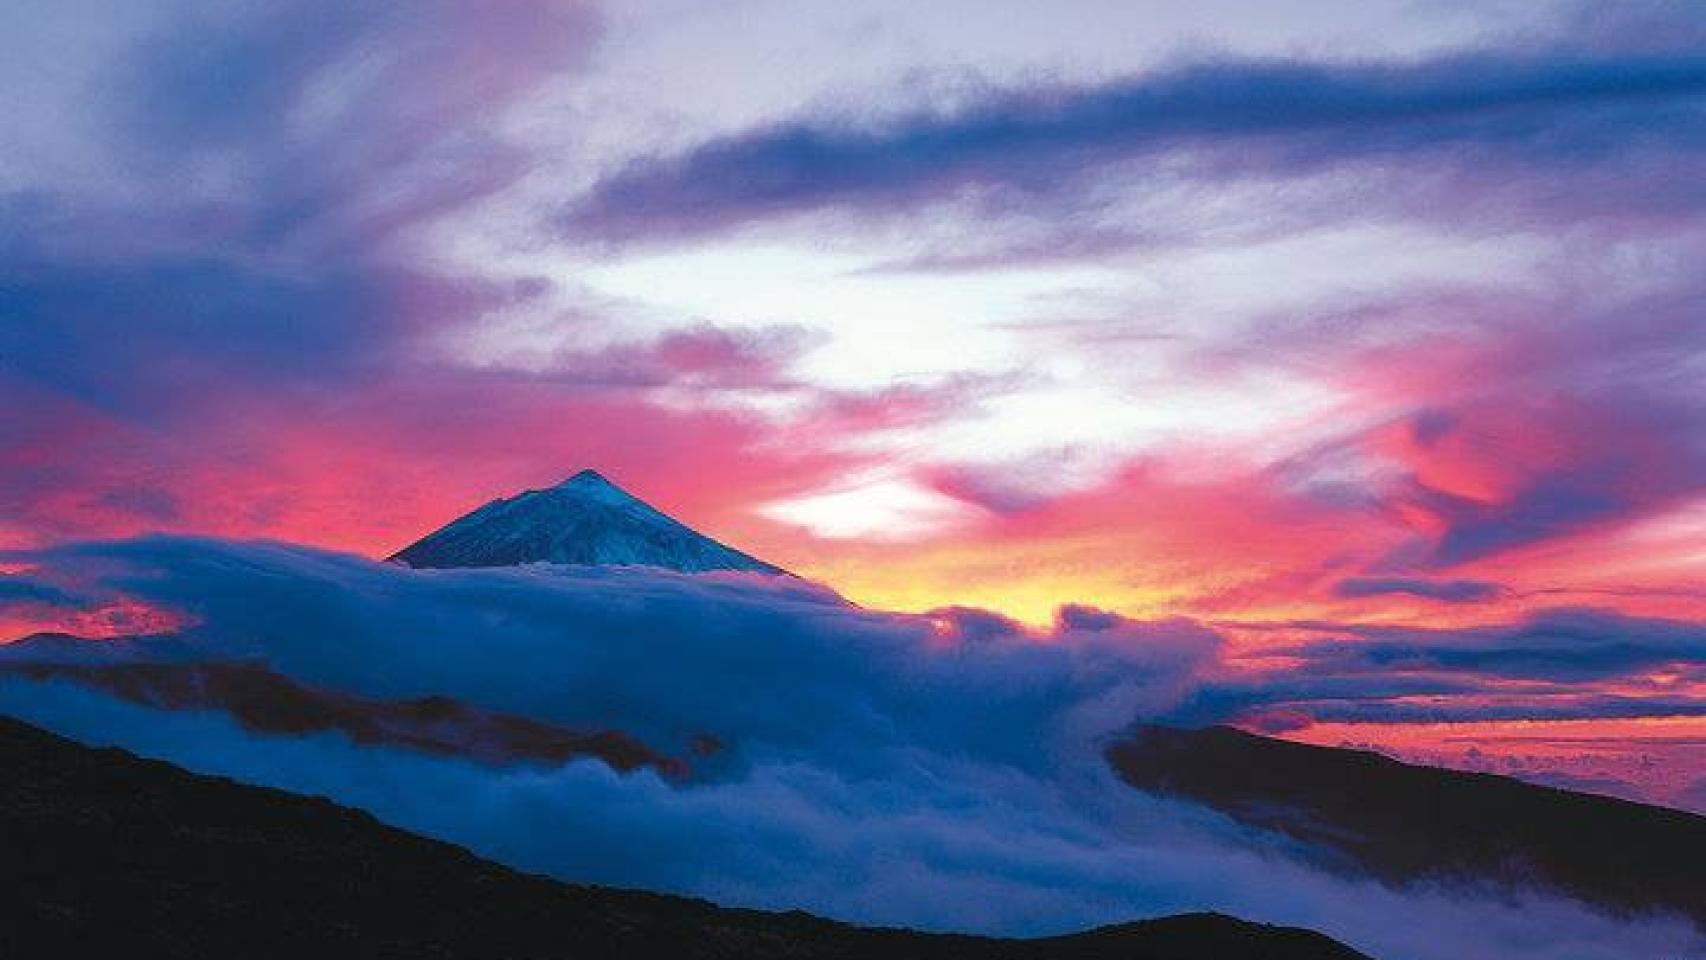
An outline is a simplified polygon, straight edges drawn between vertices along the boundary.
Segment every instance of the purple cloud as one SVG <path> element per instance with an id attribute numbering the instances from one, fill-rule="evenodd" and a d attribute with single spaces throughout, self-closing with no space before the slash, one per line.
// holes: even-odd
<path id="1" fill-rule="evenodd" d="M 11 606 L 75 608 L 87 603 L 89 598 L 27 575 L 19 574 L 0 574 L 0 612 Z"/>
<path id="2" fill-rule="evenodd" d="M 1579 177 L 1615 190 L 1614 199 L 1561 199 L 1539 189 L 1530 200 L 1591 213 L 1594 207 L 1659 214 L 1697 208 L 1706 198 L 1681 171 L 1698 168 L 1706 144 L 1697 115 L 1706 90 L 1706 59 L 1687 53 L 1516 50 L 1454 54 L 1403 64 L 1329 64 L 1290 60 L 1210 60 L 1095 86 L 995 91 L 949 111 L 928 111 L 861 123 L 806 118 L 774 124 L 699 145 L 683 154 L 635 159 L 607 176 L 565 214 L 564 230 L 585 239 L 678 239 L 770 217 L 838 206 L 871 213 L 977 192 L 1015 204 L 1030 196 L 1069 206 L 1081 200 L 1086 184 L 1120 164 L 1182 154 L 1186 179 L 1293 176 L 1354 163 L 1418 164 L 1416 173 L 1447 173 L 1454 184 L 1486 194 L 1503 190 L 1492 170 Z M 1641 171 L 1668 178 L 1610 183 Z"/>
<path id="3" fill-rule="evenodd" d="M 1403 594 L 1450 603 L 1473 603 L 1495 598 L 1503 594 L 1506 590 L 1496 583 L 1476 580 L 1434 580 L 1400 577 L 1355 577 L 1342 580 L 1334 586 L 1334 595 L 1346 598 L 1358 598 L 1396 594 Z"/>

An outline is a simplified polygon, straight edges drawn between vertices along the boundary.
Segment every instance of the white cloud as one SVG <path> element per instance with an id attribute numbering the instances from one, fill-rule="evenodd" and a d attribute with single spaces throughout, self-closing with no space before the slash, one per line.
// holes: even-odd
<path id="1" fill-rule="evenodd" d="M 876 475 L 814 493 L 761 505 L 757 512 L 773 519 L 803 527 L 819 536 L 832 539 L 891 540 L 907 541 L 941 534 L 975 520 L 980 510 L 900 476 Z"/>

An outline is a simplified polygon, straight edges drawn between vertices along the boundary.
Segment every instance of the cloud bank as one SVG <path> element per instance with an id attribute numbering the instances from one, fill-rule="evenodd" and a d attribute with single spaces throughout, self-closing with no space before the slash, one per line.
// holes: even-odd
<path id="1" fill-rule="evenodd" d="M 1318 872 L 1285 846 L 1199 810 L 1147 798 L 1116 783 L 1099 760 L 1099 743 L 1137 719 L 1173 717 L 1217 672 L 1224 638 L 1192 621 L 1141 622 L 1085 607 L 1067 608 L 1046 633 L 979 610 L 950 609 L 919 617 L 857 609 L 809 585 L 740 575 L 688 576 L 638 570 L 558 569 L 416 571 L 292 545 L 159 537 L 58 548 L 29 556 L 39 578 L 174 608 L 194 623 L 169 637 L 0 649 L 13 663 L 39 657 L 251 659 L 312 685 L 379 698 L 437 694 L 549 722 L 616 728 L 663 746 L 711 733 L 726 747 L 683 783 L 642 770 L 622 775 L 595 761 L 504 769 L 351 742 L 335 734 L 258 738 L 217 713 L 151 711 L 60 681 L 0 680 L 0 708 L 89 742 L 116 743 L 204 770 L 340 799 L 407 828 L 454 840 L 508 863 L 576 880 L 650 887 L 769 907 L 802 907 L 862 921 L 1033 934 L 1146 914 L 1206 907 L 1323 929 L 1377 955 L 1426 957 L 1619 956 L 1698 943 L 1687 925 L 1658 918 L 1625 922 L 1530 894 L 1504 903 L 1471 889 L 1394 890 Z"/>

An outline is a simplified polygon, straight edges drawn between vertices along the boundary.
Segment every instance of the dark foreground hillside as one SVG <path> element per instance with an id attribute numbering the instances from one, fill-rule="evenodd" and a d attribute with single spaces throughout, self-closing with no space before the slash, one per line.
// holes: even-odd
<path id="1" fill-rule="evenodd" d="M 1555 889 L 1618 913 L 1655 910 L 1681 912 L 1706 927 L 1706 818 L 1685 812 L 1530 784 L 1505 777 L 1406 764 L 1371 752 L 1306 745 L 1253 735 L 1226 726 L 1192 730 L 1148 725 L 1106 751 L 1109 761 L 1124 780 L 1143 790 L 1205 804 L 1249 824 L 1280 832 L 1344 857 L 1354 869 L 1396 884 L 1441 879 L 1479 880 L 1502 886 L 1537 886 Z"/>
<path id="2" fill-rule="evenodd" d="M 624 958 L 941 958 L 1180 960 L 1353 960 L 1362 955 L 1313 932 L 1259 925 L 1211 914 L 1180 916 L 1040 940 L 1002 940 L 857 928 L 798 913 L 779 914 L 720 908 L 702 901 L 568 885 L 511 871 L 452 846 L 384 826 L 370 816 L 320 800 L 193 774 L 120 751 L 91 749 L 0 716 L 0 957 L 247 958 Z"/>

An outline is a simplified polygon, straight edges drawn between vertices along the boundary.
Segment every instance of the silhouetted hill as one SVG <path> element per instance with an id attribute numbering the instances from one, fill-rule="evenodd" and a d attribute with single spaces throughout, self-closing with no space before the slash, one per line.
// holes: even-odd
<path id="1" fill-rule="evenodd" d="M 1473 878 L 1510 886 L 1547 886 L 1615 911 L 1658 909 L 1678 911 L 1706 925 L 1706 818 L 1679 811 L 1530 784 L 1506 777 L 1410 765 L 1370 752 L 1313 746 L 1258 736 L 1227 727 L 1192 730 L 1147 725 L 1106 751 L 1119 776 L 1140 789 L 1208 805 L 1241 821 L 1280 832 L 1337 853 L 1357 869 L 1396 884 L 1434 878 Z"/>
<path id="2" fill-rule="evenodd" d="M 688 774 L 686 762 L 658 753 L 636 738 L 614 730 L 570 730 L 518 715 L 480 709 L 443 695 L 396 700 L 366 698 L 302 684 L 257 662 L 241 661 L 75 663 L 21 661 L 0 663 L 0 676 L 15 675 L 35 680 L 58 680 L 90 687 L 130 702 L 166 710 L 213 710 L 225 713 L 247 730 L 268 734 L 296 735 L 335 731 L 362 745 L 382 745 L 494 764 L 533 762 L 557 765 L 579 757 L 597 758 L 620 772 L 648 766 L 671 778 Z M 88 647 L 105 641 L 80 641 Z"/>
<path id="3" fill-rule="evenodd" d="M 1080 960 L 1353 960 L 1363 955 L 1309 931 L 1258 925 L 1208 913 L 1175 917 L 1039 940 L 1004 940 L 852 927 L 795 912 L 782 914 L 720 908 L 703 901 L 569 885 L 508 870 L 455 847 L 384 826 L 368 815 L 325 801 L 194 774 L 117 750 L 87 748 L 11 719 L 0 718 L 0 844 L 7 888 L 0 900 L 0 957 L 216 958 L 534 958 L 804 958 Z"/>

